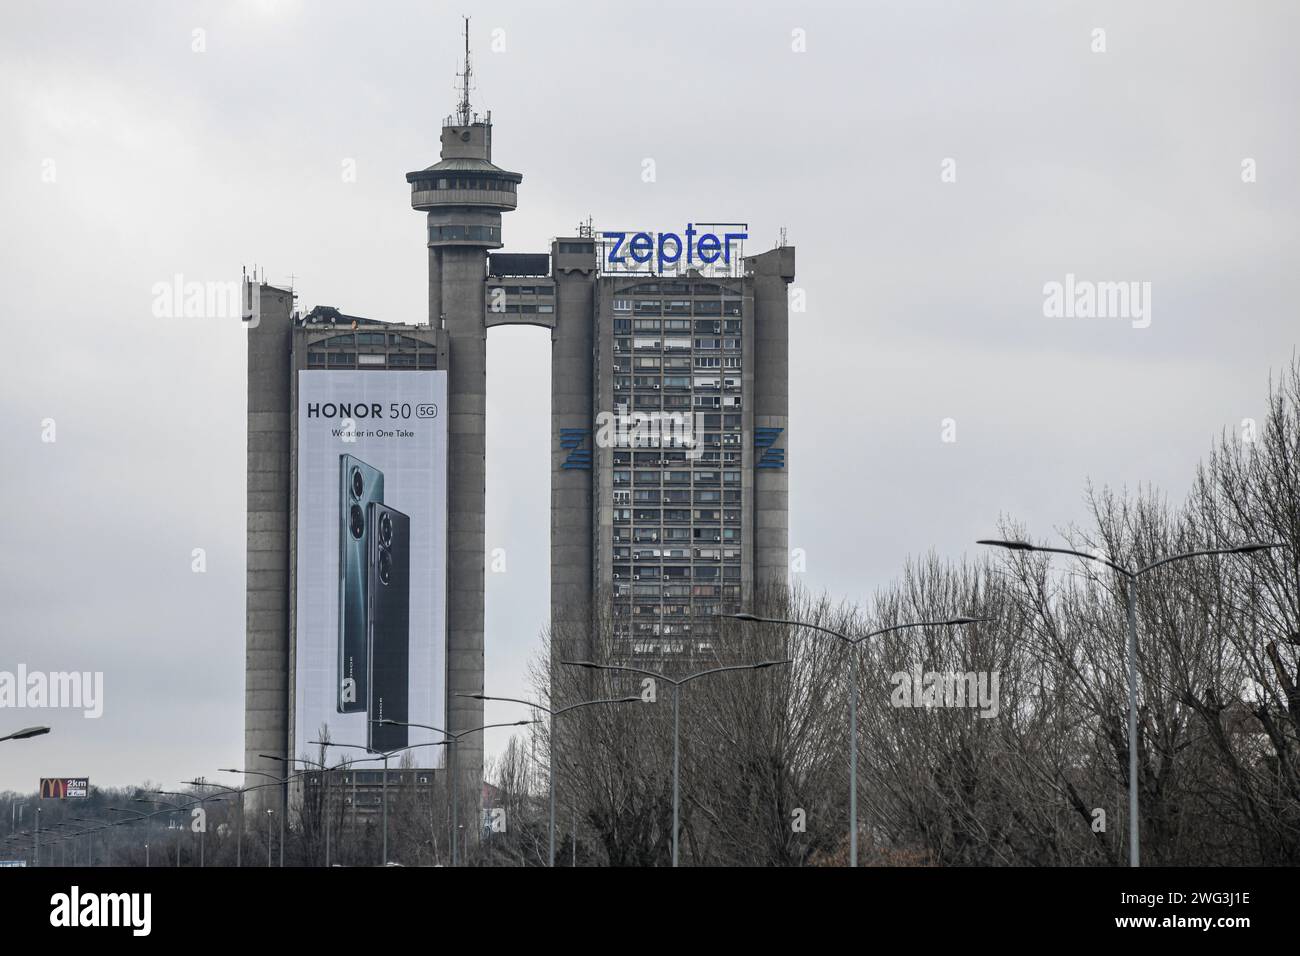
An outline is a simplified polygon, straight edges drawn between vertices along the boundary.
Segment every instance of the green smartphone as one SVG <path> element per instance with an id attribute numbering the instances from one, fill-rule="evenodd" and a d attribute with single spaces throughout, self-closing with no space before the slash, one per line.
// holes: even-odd
<path id="1" fill-rule="evenodd" d="M 340 471 L 338 681 L 337 709 L 339 713 L 367 712 L 369 651 L 368 642 L 368 545 L 371 532 L 368 520 L 369 506 L 374 503 L 382 503 L 384 476 L 380 470 L 349 454 L 340 455 Z"/>

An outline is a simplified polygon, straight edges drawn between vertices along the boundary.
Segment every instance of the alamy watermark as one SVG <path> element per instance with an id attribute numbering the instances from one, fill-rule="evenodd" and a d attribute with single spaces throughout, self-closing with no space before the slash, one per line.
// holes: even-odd
<path id="1" fill-rule="evenodd" d="M 686 450 L 686 458 L 697 461 L 704 453 L 703 443 L 699 441 L 702 425 L 697 419 L 697 414 L 690 412 L 635 411 L 629 413 L 626 406 L 620 406 L 617 412 L 599 412 L 596 417 L 596 446 L 603 448 L 680 448 Z"/>
<path id="2" fill-rule="evenodd" d="M 19 664 L 16 672 L 0 670 L 0 709 L 82 709 L 84 718 L 97 719 L 103 715 L 103 672 L 29 672 L 24 664 Z"/>
<path id="3" fill-rule="evenodd" d="M 1152 315 L 1152 294 L 1150 281 L 1109 281 L 1097 282 L 1077 279 L 1073 273 L 1067 273 L 1064 282 L 1050 281 L 1043 285 L 1043 315 L 1048 318 L 1113 318 L 1130 319 L 1133 329 L 1150 327 Z"/>
<path id="4" fill-rule="evenodd" d="M 980 717 L 996 718 L 1000 711 L 999 697 L 1000 672 L 968 672 L 922 671 L 918 665 L 911 671 L 899 671 L 891 675 L 890 682 L 895 685 L 890 698 L 893 707 L 917 707 L 978 708 Z"/>

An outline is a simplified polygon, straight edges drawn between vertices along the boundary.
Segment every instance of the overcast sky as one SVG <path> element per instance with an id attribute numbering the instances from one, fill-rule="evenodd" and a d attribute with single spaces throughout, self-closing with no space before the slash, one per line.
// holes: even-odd
<path id="1" fill-rule="evenodd" d="M 920 551 L 958 559 L 1007 514 L 1042 538 L 1082 516 L 1083 485 L 1153 483 L 1177 501 L 1216 434 L 1262 414 L 1268 379 L 1296 349 L 1298 7 L 1292 3 L 594 3 L 590 5 L 291 2 L 8 4 L 0 40 L 0 284 L 6 301 L 0 407 L 9 438 L 0 474 L 0 669 L 103 671 L 104 716 L 0 709 L 0 734 L 37 722 L 55 727 L 49 738 L 0 744 L 0 788 L 35 789 L 38 776 L 89 775 L 96 784 L 175 783 L 243 760 L 245 335 L 237 319 L 154 317 L 155 282 L 231 280 L 253 262 L 315 304 L 395 322 L 426 321 L 424 218 L 410 209 L 405 173 L 437 161 L 440 120 L 454 109 L 461 12 L 471 13 L 477 72 L 474 107 L 493 111 L 495 162 L 523 174 L 518 210 L 503 219 L 507 251 L 543 251 L 590 214 L 598 227 L 679 231 L 688 221 L 748 221 L 751 253 L 771 247 L 786 226 L 808 308 L 791 316 L 790 544 L 807 552 L 806 586 L 862 601 Z M 548 614 L 550 348 L 543 329 L 509 328 L 490 332 L 487 547 L 506 549 L 507 572 L 487 575 L 486 692 L 520 696 Z M 1045 317 L 1044 284 L 1081 280 L 1150 283 L 1149 327 L 1125 318 Z M 191 572 L 192 549 L 206 550 L 206 573 Z M 514 719 L 518 712 L 497 704 L 488 719 Z M 943 420 L 954 419 L 956 442 L 943 442 Z"/>

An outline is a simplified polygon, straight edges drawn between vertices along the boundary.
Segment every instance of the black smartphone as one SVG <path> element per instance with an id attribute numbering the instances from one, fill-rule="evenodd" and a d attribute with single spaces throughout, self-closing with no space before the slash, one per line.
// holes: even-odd
<path id="1" fill-rule="evenodd" d="M 368 586 L 368 508 L 373 503 L 383 501 L 383 472 L 349 454 L 340 455 L 340 528 L 337 696 L 338 713 L 366 712 L 367 707 L 368 678 L 367 590 Z"/>
<path id="2" fill-rule="evenodd" d="M 367 748 L 373 752 L 386 752 L 408 746 L 408 727 L 380 723 L 384 720 L 408 721 L 409 675 L 410 521 L 408 516 L 382 503 L 372 502 L 368 509 L 368 645 L 369 649 L 368 726 Z"/>

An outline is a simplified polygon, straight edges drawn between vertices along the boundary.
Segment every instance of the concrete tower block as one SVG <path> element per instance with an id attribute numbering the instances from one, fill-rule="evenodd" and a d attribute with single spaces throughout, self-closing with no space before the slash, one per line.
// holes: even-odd
<path id="1" fill-rule="evenodd" d="M 787 245 L 746 259 L 746 267 L 753 279 L 754 301 L 754 374 L 755 388 L 753 425 L 755 432 L 754 507 L 754 584 L 760 588 L 788 583 L 789 551 L 788 504 L 789 466 L 785 458 L 788 438 L 789 315 L 787 286 L 795 274 L 795 249 Z M 760 430 L 767 430 L 760 449 Z"/>
<path id="2" fill-rule="evenodd" d="M 266 285 L 253 288 L 261 300 L 259 322 L 248 329 L 247 368 L 247 518 L 245 722 L 245 768 L 280 773 L 284 765 L 257 755 L 287 756 L 289 696 L 289 626 L 288 605 L 290 562 L 289 514 L 291 501 L 292 292 Z M 281 808 L 281 793 L 276 787 L 250 793 L 250 806 Z M 267 782 L 250 774 L 244 786 Z"/>

